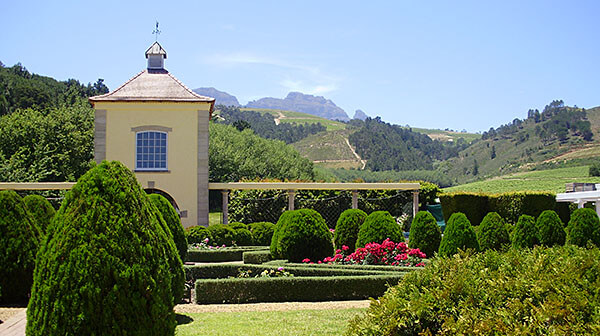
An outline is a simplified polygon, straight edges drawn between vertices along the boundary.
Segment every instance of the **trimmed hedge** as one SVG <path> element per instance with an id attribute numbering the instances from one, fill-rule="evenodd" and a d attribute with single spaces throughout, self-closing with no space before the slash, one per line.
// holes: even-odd
<path id="1" fill-rule="evenodd" d="M 13 191 L 0 191 L 0 297 L 0 303 L 9 303 L 26 302 L 32 286 L 36 255 L 40 240 L 40 235 L 34 221 L 28 212 L 22 198 Z"/>
<path id="2" fill-rule="evenodd" d="M 37 256 L 31 297 L 27 311 L 26 335 L 107 335 L 116 333 L 134 335 L 173 335 L 176 324 L 173 308 L 183 294 L 184 280 L 183 267 L 175 246 L 164 229 L 166 225 L 135 178 L 134 174 L 121 163 L 104 161 L 87 172 L 67 194 L 48 231 L 48 235 Z"/>
<path id="3" fill-rule="evenodd" d="M 215 262 L 238 261 L 243 261 L 243 252 L 254 251 L 265 251 L 268 249 L 262 246 L 246 246 L 242 247 L 230 247 L 214 249 L 192 249 L 188 250 L 188 255 L 187 260 L 191 262 Z"/>
<path id="4" fill-rule="evenodd" d="M 255 245 L 253 237 L 251 232 L 247 229 L 241 228 L 239 228 L 234 230 L 234 240 L 236 245 L 241 246 L 250 246 Z"/>
<path id="5" fill-rule="evenodd" d="M 479 226 L 477 234 L 478 241 L 480 250 L 494 249 L 495 250 L 504 250 L 510 243 L 508 232 L 504 221 L 497 212 L 489 212 L 484 218 Z"/>
<path id="6" fill-rule="evenodd" d="M 292 267 L 328 269 L 328 268 L 337 269 L 351 270 L 370 271 L 385 272 L 383 273 L 392 272 L 407 272 L 422 269 L 422 267 L 408 267 L 385 265 L 368 265 L 346 264 L 336 264 L 322 263 L 320 264 L 316 263 L 312 264 L 302 263 L 290 263 L 284 260 L 274 260 L 264 263 L 263 262 L 263 266 L 282 266 L 287 268 Z"/>
<path id="7" fill-rule="evenodd" d="M 188 244 L 201 243 L 207 238 L 209 239 L 209 245 L 213 240 L 212 235 L 210 231 L 206 227 L 197 225 L 199 226 L 194 226 L 187 228 L 185 232 L 188 243 Z"/>
<path id="8" fill-rule="evenodd" d="M 443 193 L 438 196 L 442 205 L 444 217 L 446 222 L 453 213 L 460 212 L 464 213 L 472 224 L 476 226 L 480 224 L 486 214 L 490 212 L 496 212 L 510 224 L 514 224 L 518 221 L 518 217 L 523 214 L 538 217 L 543 210 L 555 210 L 564 222 L 569 221 L 570 211 L 567 203 L 560 203 L 555 201 L 555 194 L 544 192 L 514 192 L 512 193 L 495 194 L 473 193 Z"/>
<path id="9" fill-rule="evenodd" d="M 273 236 L 274 228 L 274 224 L 269 222 L 259 222 L 255 223 L 248 224 L 249 229 L 251 232 L 254 239 L 254 244 L 262 246 L 269 246 L 271 242 Z"/>
<path id="10" fill-rule="evenodd" d="M 208 244 L 215 246 L 223 246 L 221 245 L 229 246 L 233 246 L 235 239 L 235 231 L 230 227 L 226 225 L 222 224 L 217 224 L 213 225 L 207 226 L 207 230 L 211 233 L 212 239 Z"/>
<path id="11" fill-rule="evenodd" d="M 368 215 L 363 211 L 359 209 L 346 209 L 340 216 L 335 227 L 334 238 L 334 245 L 336 249 L 341 249 L 343 245 L 353 248 L 355 247 L 360 227 Z"/>
<path id="12" fill-rule="evenodd" d="M 541 213 L 537 219 L 536 224 L 537 239 L 541 245 L 549 247 L 556 245 L 564 245 L 566 238 L 566 234 L 564 226 L 556 212 L 550 210 L 546 210 Z"/>
<path id="13" fill-rule="evenodd" d="M 405 241 L 401 227 L 396 222 L 389 212 L 385 211 L 376 211 L 367 216 L 359 230 L 355 248 L 363 248 L 367 243 L 376 242 L 381 242 L 388 238 L 397 243 Z"/>
<path id="14" fill-rule="evenodd" d="M 582 208 L 574 211 L 571 217 L 571 219 L 567 227 L 567 243 L 582 247 L 586 247 L 590 243 L 600 247 L 600 221 L 595 211 L 587 208 Z"/>
<path id="15" fill-rule="evenodd" d="M 479 245 L 476 234 L 468 219 L 465 214 L 458 212 L 460 213 L 454 213 L 447 222 L 446 228 L 440 244 L 439 253 L 440 256 L 450 256 L 456 254 L 460 248 L 462 250 L 470 249 L 479 250 Z"/>
<path id="16" fill-rule="evenodd" d="M 286 211 L 277 224 L 276 231 L 277 235 L 274 234 L 270 249 L 273 258 L 286 259 L 293 262 L 299 262 L 306 258 L 313 260 L 320 260 L 333 254 L 332 236 L 324 220 L 318 212 L 310 209 L 298 209 L 300 210 Z"/>
<path id="17" fill-rule="evenodd" d="M 366 276 L 295 277 L 255 278 L 238 278 L 197 280 L 195 285 L 196 291 L 196 304 L 233 303 L 274 302 L 307 301 L 328 301 L 365 299 L 382 295 L 390 285 L 396 284 L 402 277 L 402 275 L 370 275 Z"/>
<path id="18" fill-rule="evenodd" d="M 248 225 L 238 222 L 233 222 L 228 224 L 229 227 L 234 230 L 239 229 L 249 229 Z"/>
<path id="19" fill-rule="evenodd" d="M 441 231 L 435 219 L 432 214 L 426 211 L 419 211 L 416 215 L 412 222 L 409 235 L 409 248 L 418 248 L 428 257 L 432 257 L 439 249 L 440 243 L 442 238 Z"/>
<path id="20" fill-rule="evenodd" d="M 600 297 L 597 292 L 600 279 L 600 249 L 582 249 L 571 245 L 551 248 L 536 247 L 532 250 L 512 250 L 503 253 L 492 250 L 470 256 L 460 255 L 453 258 L 436 258 L 424 270 L 407 274 L 398 285 L 389 289 L 384 296 L 372 302 L 368 310 L 350 322 L 345 335 L 504 335 L 597 335 L 600 328 Z"/>
<path id="21" fill-rule="evenodd" d="M 153 204 L 157 209 L 164 220 L 173 240 L 182 261 L 186 260 L 188 244 L 183 227 L 181 223 L 181 219 L 172 205 L 164 196 L 157 194 L 150 194 L 149 198 Z"/>
<path id="22" fill-rule="evenodd" d="M 243 252 L 242 257 L 244 265 L 245 264 L 262 264 L 271 261 L 271 256 L 270 251 L 266 250 L 262 251 L 253 251 Z"/>
<path id="23" fill-rule="evenodd" d="M 45 234 L 46 230 L 49 226 L 56 212 L 50 202 L 45 198 L 39 195 L 32 194 L 34 195 L 28 195 L 23 198 L 23 201 L 27 209 L 33 218 L 38 230 L 41 234 Z"/>
<path id="24" fill-rule="evenodd" d="M 512 235 L 512 246 L 518 249 L 529 248 L 533 248 L 534 246 L 539 244 L 538 235 L 538 231 L 537 233 L 535 218 L 531 216 L 527 215 L 523 215 L 519 217 L 519 218 Z"/>

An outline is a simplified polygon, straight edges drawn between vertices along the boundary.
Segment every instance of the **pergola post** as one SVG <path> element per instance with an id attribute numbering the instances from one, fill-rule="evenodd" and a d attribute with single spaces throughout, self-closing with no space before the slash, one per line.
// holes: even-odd
<path id="1" fill-rule="evenodd" d="M 228 200 L 229 190 L 223 190 L 221 191 L 222 195 L 222 208 L 223 212 L 222 213 L 222 220 L 223 224 L 228 224 Z"/>
<path id="2" fill-rule="evenodd" d="M 358 209 L 358 191 L 356 190 L 352 190 L 352 209 Z"/>
<path id="3" fill-rule="evenodd" d="M 584 208 L 586 201 L 583 200 L 579 200 L 577 203 L 578 208 Z"/>
<path id="4" fill-rule="evenodd" d="M 295 200 L 295 198 L 296 190 L 288 190 L 288 210 L 294 210 Z"/>
<path id="5" fill-rule="evenodd" d="M 413 218 L 414 218 L 419 210 L 419 193 L 418 191 L 414 191 L 413 194 Z"/>

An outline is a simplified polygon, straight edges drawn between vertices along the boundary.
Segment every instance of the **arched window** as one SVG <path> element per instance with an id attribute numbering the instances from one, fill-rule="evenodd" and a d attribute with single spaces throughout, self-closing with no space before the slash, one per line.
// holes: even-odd
<path id="1" fill-rule="evenodd" d="M 168 169 L 167 162 L 167 133 L 158 131 L 142 131 L 136 133 L 136 160 L 135 169 L 143 171 L 165 171 Z"/>

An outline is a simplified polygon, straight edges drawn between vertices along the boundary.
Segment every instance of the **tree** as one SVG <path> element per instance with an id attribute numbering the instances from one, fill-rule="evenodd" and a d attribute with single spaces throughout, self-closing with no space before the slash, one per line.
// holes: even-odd
<path id="1" fill-rule="evenodd" d="M 492 146 L 491 153 L 491 159 L 497 158 L 496 157 L 496 151 L 495 146 Z"/>

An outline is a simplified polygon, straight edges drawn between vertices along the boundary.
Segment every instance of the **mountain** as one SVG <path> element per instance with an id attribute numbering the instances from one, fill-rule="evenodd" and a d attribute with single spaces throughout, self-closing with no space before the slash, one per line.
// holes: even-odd
<path id="1" fill-rule="evenodd" d="M 368 116 L 365 112 L 359 109 L 357 110 L 356 110 L 353 118 L 352 119 L 364 120 L 369 117 Z"/>
<path id="2" fill-rule="evenodd" d="M 337 120 L 346 121 L 350 120 L 345 111 L 336 105 L 332 101 L 321 96 L 317 96 L 309 95 L 298 92 L 290 92 L 285 99 L 272 98 L 268 97 L 249 102 L 245 107 L 252 108 L 279 109 L 280 110 L 294 111 L 306 113 L 332 120 Z"/>
<path id="3" fill-rule="evenodd" d="M 225 92 L 216 89 L 212 87 L 207 87 L 203 88 L 199 88 L 192 90 L 201 95 L 211 97 L 216 99 L 215 105 L 220 105 L 240 107 L 240 105 L 236 97 Z"/>

